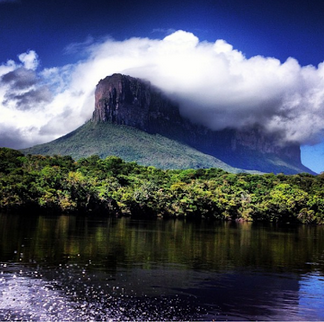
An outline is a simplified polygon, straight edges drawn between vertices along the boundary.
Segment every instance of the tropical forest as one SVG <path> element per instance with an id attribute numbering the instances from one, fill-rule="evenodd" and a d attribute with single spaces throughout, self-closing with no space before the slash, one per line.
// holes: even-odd
<path id="1" fill-rule="evenodd" d="M 233 174 L 218 168 L 173 170 L 164 170 L 150 166 L 142 166 L 134 162 L 125 162 L 120 157 L 110 156 L 103 159 L 95 155 L 75 161 L 71 156 L 60 156 L 26 155 L 19 151 L 7 148 L 0 148 L 0 212 L 7 213 L 64 214 L 114 216 L 130 216 L 136 218 L 173 218 L 229 220 L 241 221 L 316 224 L 324 224 L 324 173 L 317 175 L 305 173 L 290 175 L 268 173 L 264 174 L 239 173 Z"/>

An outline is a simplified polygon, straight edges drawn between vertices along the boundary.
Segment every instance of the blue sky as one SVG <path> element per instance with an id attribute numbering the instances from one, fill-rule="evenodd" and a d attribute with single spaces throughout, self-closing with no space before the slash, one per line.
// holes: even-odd
<path id="1" fill-rule="evenodd" d="M 284 114 L 288 121 L 298 126 L 287 125 L 291 132 L 284 137 L 298 140 L 302 145 L 302 159 L 304 164 L 317 172 L 324 171 L 324 144 L 310 145 L 320 142 L 324 135 L 321 127 L 324 105 L 321 100 L 320 87 L 315 85 L 321 83 L 322 73 L 319 64 L 324 61 L 324 1 L 264 1 L 260 0 L 228 1 L 203 0 L 197 1 L 159 1 L 93 0 L 89 1 L 59 0 L 0 0 L 0 97 L 2 101 L 0 108 L 0 145 L 18 148 L 52 139 L 82 124 L 92 113 L 91 90 L 76 82 L 84 76 L 94 88 L 102 74 L 91 74 L 99 60 L 107 65 L 106 73 L 117 71 L 134 71 L 137 77 L 149 72 L 138 72 L 139 64 L 127 57 L 126 50 L 132 55 L 135 51 L 152 63 L 158 58 L 147 55 L 143 48 L 160 48 L 162 43 L 152 41 L 161 40 L 181 29 L 186 32 L 168 39 L 168 44 L 185 40 L 191 44 L 185 54 L 200 59 L 211 59 L 204 43 L 211 45 L 221 38 L 232 47 L 225 47 L 219 41 L 218 48 L 226 49 L 227 61 L 243 61 L 243 65 L 234 65 L 238 69 L 242 68 L 242 77 L 249 80 L 246 90 L 250 95 L 244 95 L 240 90 L 244 84 L 234 90 L 245 104 L 241 113 L 246 112 L 255 113 L 257 121 L 264 122 L 264 118 L 251 101 L 256 92 L 251 88 L 258 86 L 249 79 L 243 66 L 260 70 L 266 65 L 264 79 L 277 72 L 290 81 L 282 81 L 283 92 L 274 85 L 278 77 L 259 86 L 262 93 L 269 92 L 259 104 L 269 105 L 263 114 L 270 115 L 277 123 L 278 131 L 282 131 L 285 126 L 282 119 L 278 120 Z M 124 60 L 116 60 L 108 50 L 122 46 Z M 289 104 L 289 113 L 281 110 L 291 101 L 286 96 L 296 97 L 300 88 L 299 103 Z M 224 119 L 226 124 L 237 115 L 239 124 L 241 116 L 232 112 Z M 224 101 L 215 115 L 226 108 L 226 113 L 232 104 Z M 80 107 L 70 108 L 62 103 L 70 100 L 78 103 Z M 161 79 L 149 79 L 158 85 L 167 76 L 160 73 Z M 63 120 L 68 116 L 73 116 L 73 122 L 66 124 Z M 110 56 L 110 60 L 103 59 L 104 49 Z M 199 88 L 199 84 L 188 84 L 189 88 Z M 231 59 L 236 50 L 242 55 Z M 296 108 L 297 118 L 293 117 L 292 107 Z M 267 127 L 274 131 L 274 121 Z M 295 60 L 284 64 L 290 56 Z M 212 127 L 219 128 L 220 124 L 212 123 Z M 271 114 L 272 103 L 276 112 Z M 314 66 L 312 70 L 305 68 L 309 65 Z M 278 97 L 283 104 L 276 103 Z M 306 116 L 301 115 L 304 107 Z M 301 134 L 294 133 L 300 128 Z M 316 88 L 312 97 L 312 87 Z M 293 78 L 301 80 L 294 83 Z M 201 82 L 207 81 L 201 76 Z M 308 79 L 310 85 L 304 84 Z M 191 49 L 194 55 L 188 54 Z M 263 57 L 258 60 L 252 57 Z"/>

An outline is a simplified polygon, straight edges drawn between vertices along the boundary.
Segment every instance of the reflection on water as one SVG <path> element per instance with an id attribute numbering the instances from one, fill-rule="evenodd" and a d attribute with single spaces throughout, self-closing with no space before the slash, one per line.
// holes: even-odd
<path id="1" fill-rule="evenodd" d="M 324 276 L 323 272 L 316 271 L 309 273 L 302 276 L 299 282 L 300 286 L 299 293 L 299 312 L 301 316 L 304 316 L 305 320 L 319 320 L 324 321 Z M 323 263 L 324 256 L 321 256 L 321 262 Z"/>
<path id="2" fill-rule="evenodd" d="M 177 220 L 165 220 L 142 221 L 125 218 L 111 218 L 107 219 L 63 216 L 59 217 L 0 216 L 0 320 L 22 319 L 55 321 L 70 320 L 243 320 L 323 320 L 324 294 L 324 227 L 290 226 L 285 227 L 257 225 L 248 223 L 188 222 Z"/>

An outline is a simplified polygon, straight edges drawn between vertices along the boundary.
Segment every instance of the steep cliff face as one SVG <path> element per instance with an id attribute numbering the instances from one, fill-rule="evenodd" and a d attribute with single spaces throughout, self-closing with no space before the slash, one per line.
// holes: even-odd
<path id="1" fill-rule="evenodd" d="M 142 80 L 119 74 L 115 74 L 100 81 L 97 86 L 95 94 L 95 108 L 92 120 L 95 122 L 111 122 L 115 124 L 131 126 L 153 134 L 157 133 L 173 139 L 175 138 L 182 142 L 188 141 L 192 124 L 180 116 L 178 105 L 165 96 L 160 90 L 154 87 L 148 82 Z"/>
<path id="2" fill-rule="evenodd" d="M 238 149 L 245 147 L 255 151 L 258 151 L 264 154 L 272 154 L 280 156 L 295 161 L 293 162 L 301 163 L 300 152 L 300 148 L 298 144 L 291 144 L 287 146 L 283 146 L 279 144 L 275 137 L 268 135 L 268 136 L 259 128 L 254 128 L 255 129 L 236 131 L 235 136 L 232 141 L 232 149 L 234 152 Z"/>
<path id="3" fill-rule="evenodd" d="M 170 120 L 174 123 L 181 121 L 181 117 L 177 106 L 168 99 L 157 89 L 152 87 L 151 84 L 142 80 L 119 74 L 115 74 L 100 81 L 96 88 L 95 97 L 95 110 L 93 114 L 93 120 L 97 122 L 102 122 L 109 121 L 116 124 L 132 126 L 148 132 L 159 132 L 159 129 L 166 128 Z"/>
<path id="4" fill-rule="evenodd" d="M 299 144 L 281 147 L 274 137 L 268 136 L 258 128 L 242 130 L 227 129 L 222 131 L 213 131 L 205 127 L 197 125 L 184 118 L 180 114 L 178 105 L 167 97 L 158 89 L 154 87 L 148 82 L 128 76 L 117 74 L 105 78 L 98 83 L 95 94 L 95 108 L 92 121 L 97 122 L 110 122 L 115 124 L 132 126 L 149 133 L 157 133 L 193 147 L 203 152 L 214 156 L 235 167 L 257 170 L 267 172 L 279 172 L 294 173 L 309 170 L 301 164 Z"/>

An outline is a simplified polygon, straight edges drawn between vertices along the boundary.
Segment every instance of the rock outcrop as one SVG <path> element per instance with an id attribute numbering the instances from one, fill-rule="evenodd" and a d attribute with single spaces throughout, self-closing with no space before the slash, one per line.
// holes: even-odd
<path id="1" fill-rule="evenodd" d="M 98 122 L 104 122 L 108 121 L 116 124 L 132 126 L 149 133 L 157 133 L 162 134 L 169 131 L 173 132 L 175 126 L 184 126 L 188 121 L 183 119 L 180 115 L 178 106 L 169 99 L 160 91 L 156 88 L 152 87 L 150 83 L 142 80 L 119 74 L 115 74 L 100 81 L 96 88 L 95 97 L 95 110 L 93 114 L 93 121 Z"/>
<path id="2" fill-rule="evenodd" d="M 110 122 L 115 124 L 131 126 L 153 134 L 159 134 L 186 144 L 202 152 L 212 155 L 234 167 L 265 172 L 284 173 L 311 172 L 301 164 L 300 147 L 297 143 L 287 146 L 281 146 L 273 136 L 266 135 L 261 129 L 257 127 L 243 130 L 227 129 L 220 131 L 213 131 L 203 126 L 197 125 L 180 115 L 179 106 L 158 89 L 153 86 L 148 82 L 128 76 L 119 74 L 115 74 L 105 78 L 98 83 L 95 94 L 95 108 L 92 121 L 97 122 Z"/>

